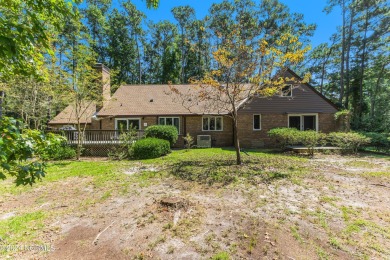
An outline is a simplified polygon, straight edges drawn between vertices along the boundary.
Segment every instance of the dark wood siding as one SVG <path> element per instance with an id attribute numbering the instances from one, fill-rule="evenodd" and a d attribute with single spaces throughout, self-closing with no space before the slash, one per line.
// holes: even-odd
<path id="1" fill-rule="evenodd" d="M 337 112 L 336 108 L 334 107 L 328 102 L 308 86 L 304 84 L 301 84 L 293 89 L 292 97 L 284 97 L 276 96 L 265 98 L 256 97 L 249 101 L 240 109 L 240 113 L 247 114 L 254 114 L 258 113 L 267 114 L 294 113 L 333 113 Z"/>

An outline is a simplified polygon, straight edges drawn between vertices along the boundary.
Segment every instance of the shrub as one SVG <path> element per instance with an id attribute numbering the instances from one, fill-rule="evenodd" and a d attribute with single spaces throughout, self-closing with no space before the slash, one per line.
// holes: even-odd
<path id="1" fill-rule="evenodd" d="M 112 159 L 116 160 L 120 160 L 128 158 L 130 158 L 131 154 L 130 153 L 133 145 L 138 139 L 138 133 L 137 129 L 133 128 L 127 132 L 121 133 L 119 136 L 119 145 L 114 147 L 113 149 L 109 151 L 108 156 Z"/>
<path id="2" fill-rule="evenodd" d="M 184 138 L 183 137 L 185 144 L 185 148 L 187 149 L 191 149 L 193 147 L 194 141 L 194 139 L 188 132 Z"/>
<path id="3" fill-rule="evenodd" d="M 371 145 L 374 146 L 376 151 L 390 152 L 390 139 L 386 134 L 382 133 L 368 132 L 364 132 L 366 133 L 361 133 L 365 136 L 371 139 Z"/>
<path id="4" fill-rule="evenodd" d="M 333 132 L 328 134 L 328 138 L 329 142 L 333 145 L 341 148 L 343 153 L 351 152 L 356 154 L 359 148 L 360 147 L 366 145 L 370 143 L 370 138 L 358 133 L 348 132 L 350 133 L 338 132 Z"/>
<path id="5" fill-rule="evenodd" d="M 309 131 L 301 131 L 298 136 L 298 142 L 303 144 L 302 145 L 308 148 L 308 152 L 312 157 L 314 153 L 314 148 L 317 146 L 322 146 L 326 144 L 326 135 L 312 130 L 307 130 Z"/>
<path id="6" fill-rule="evenodd" d="M 57 160 L 74 159 L 76 156 L 76 150 L 73 148 L 66 145 L 65 145 L 58 147 L 58 149 L 52 153 L 49 157 L 50 160 Z"/>
<path id="7" fill-rule="evenodd" d="M 55 160 L 68 159 L 74 157 L 72 154 L 73 149 L 67 146 L 66 140 L 63 136 L 53 133 L 49 133 L 45 134 L 37 130 L 26 129 L 22 135 L 31 140 L 35 145 L 35 155 L 43 160 Z"/>
<path id="8" fill-rule="evenodd" d="M 158 125 L 154 125 L 146 128 L 145 133 L 145 137 L 156 138 L 165 140 L 169 141 L 170 145 L 171 145 L 175 144 L 178 138 L 178 131 L 176 127 L 174 126 Z"/>
<path id="9" fill-rule="evenodd" d="M 295 145 L 299 143 L 299 136 L 302 132 L 294 128 L 275 128 L 268 131 L 268 135 L 278 144 L 281 149 L 285 149 L 287 146 L 291 145 Z"/>
<path id="10" fill-rule="evenodd" d="M 169 141 L 161 139 L 153 138 L 145 138 L 135 142 L 131 149 L 131 153 L 133 158 L 138 159 L 148 159 L 160 157 L 169 153 L 170 151 L 170 145 Z"/>

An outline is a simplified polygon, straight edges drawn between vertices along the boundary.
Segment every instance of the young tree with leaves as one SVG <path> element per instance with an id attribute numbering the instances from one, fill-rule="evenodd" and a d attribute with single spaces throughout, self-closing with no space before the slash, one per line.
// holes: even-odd
<path id="1" fill-rule="evenodd" d="M 251 44 L 248 44 L 249 39 L 243 36 L 239 26 L 236 25 L 227 38 L 217 46 L 213 54 L 214 59 L 217 64 L 218 69 L 213 70 L 200 80 L 193 80 L 194 88 L 193 92 L 189 93 L 180 92 L 180 89 L 172 85 L 170 87 L 175 98 L 179 98 L 184 106 L 190 111 L 192 107 L 202 102 L 209 111 L 227 112 L 233 121 L 234 143 L 236 154 L 236 162 L 239 166 L 242 163 L 240 149 L 238 121 L 239 117 L 238 108 L 245 102 L 256 95 L 264 97 L 271 96 L 280 91 L 288 79 L 283 77 L 283 72 L 277 76 L 273 75 L 276 69 L 282 69 L 287 65 L 296 64 L 302 60 L 308 48 L 303 48 L 297 37 L 287 34 L 282 35 L 280 39 L 275 41 L 274 45 L 269 45 L 265 40 L 252 38 Z M 264 66 L 259 70 L 260 60 L 264 60 Z M 282 51 L 287 44 L 289 47 L 289 52 Z"/>

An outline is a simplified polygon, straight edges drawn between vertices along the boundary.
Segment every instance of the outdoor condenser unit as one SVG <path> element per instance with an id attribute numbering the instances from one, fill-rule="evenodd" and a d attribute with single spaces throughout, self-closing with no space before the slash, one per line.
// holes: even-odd
<path id="1" fill-rule="evenodd" d="M 209 135 L 197 135 L 197 147 L 202 148 L 210 148 L 211 146 L 211 136 Z"/>

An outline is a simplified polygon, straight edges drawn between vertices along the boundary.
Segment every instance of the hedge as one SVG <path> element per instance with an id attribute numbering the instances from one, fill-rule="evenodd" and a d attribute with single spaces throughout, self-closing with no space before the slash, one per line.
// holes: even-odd
<path id="1" fill-rule="evenodd" d="M 135 142 L 131 148 L 131 154 L 134 159 L 146 159 L 157 158 L 167 154 L 170 152 L 170 145 L 169 141 L 161 139 L 155 138 L 146 138 Z"/>
<path id="2" fill-rule="evenodd" d="M 332 132 L 327 135 L 328 137 L 328 141 L 334 146 L 340 147 L 344 153 L 351 152 L 353 153 L 357 153 L 358 149 L 363 146 L 370 144 L 371 139 L 361 134 L 352 132 L 344 133 L 346 132 Z"/>
<path id="3" fill-rule="evenodd" d="M 359 148 L 366 145 L 370 144 L 371 139 L 361 134 L 352 132 L 344 133 L 346 132 L 334 132 L 327 134 L 325 134 L 311 130 L 307 131 L 301 131 L 294 128 L 274 128 L 269 131 L 268 134 L 275 142 L 279 144 L 280 148 L 284 149 L 290 145 L 302 145 L 308 148 L 311 155 L 314 153 L 314 147 L 319 146 L 323 146 L 327 144 L 333 145 L 341 148 L 342 152 L 346 153 L 351 152 L 356 153 Z M 379 139 L 378 136 L 378 143 L 380 139 L 384 144 L 385 142 L 383 138 Z"/>
<path id="4" fill-rule="evenodd" d="M 175 126 L 159 125 L 152 125 L 154 126 L 150 126 L 145 129 L 145 137 L 150 138 L 156 138 L 165 140 L 169 141 L 170 145 L 171 145 L 175 144 L 178 138 L 178 131 L 176 127 Z"/>

